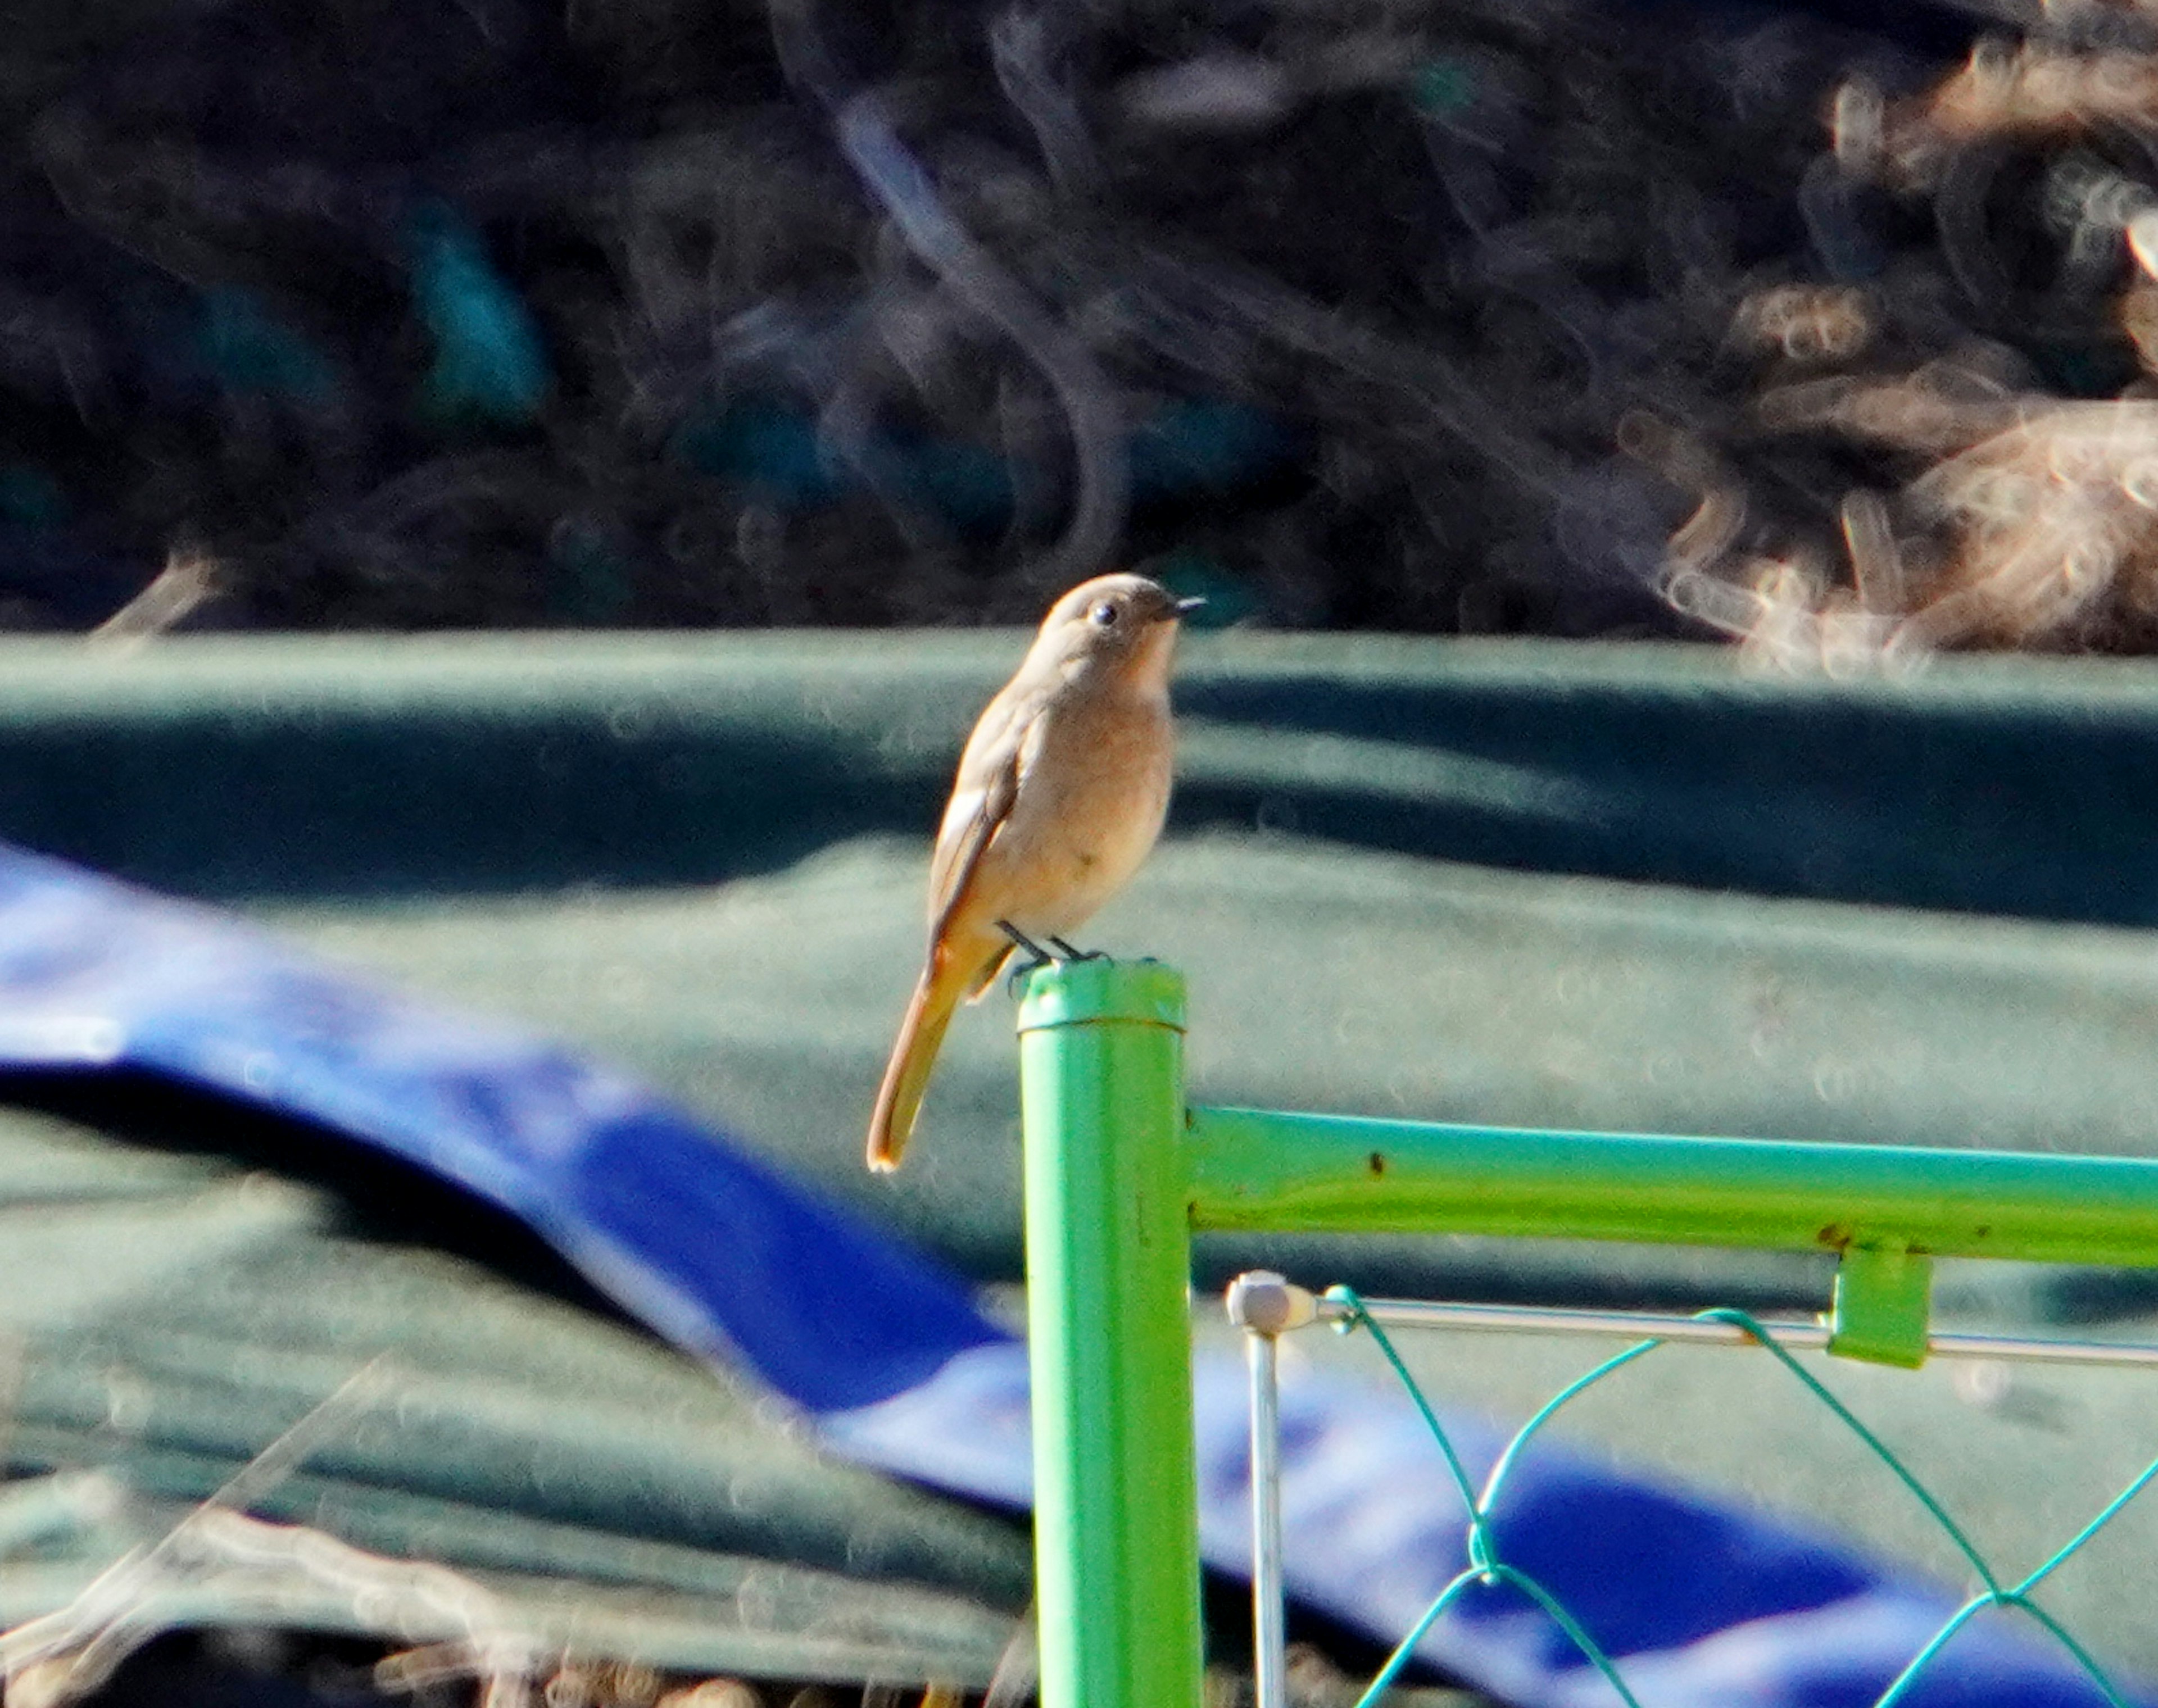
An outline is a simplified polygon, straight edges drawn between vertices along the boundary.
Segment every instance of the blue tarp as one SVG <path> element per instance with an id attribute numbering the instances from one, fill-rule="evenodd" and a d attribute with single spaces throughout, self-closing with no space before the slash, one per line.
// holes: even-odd
<path id="1" fill-rule="evenodd" d="M 631 1081 L 514 1028 L 428 1004 L 318 963 L 240 922 L 0 844 L 0 1068 L 148 1072 L 335 1130 L 452 1181 L 522 1218 L 622 1306 L 686 1350 L 748 1368 L 813 1418 L 834 1450 L 954 1494 L 1019 1507 L 1029 1500 L 1025 1351 L 976 1309 L 961 1280 L 860 1219 L 813 1197 Z M 1838 1708 L 1870 1704 L 1957 1606 L 1951 1592 L 1810 1532 L 1540 1443 L 1519 1464 L 1498 1519 L 1506 1553 L 1562 1599 L 1616 1659 L 1644 1704 Z M 1286 1385 L 1284 1502 L 1293 1595 L 1382 1642 L 1396 1639 L 1464 1561 L 1464 1512 L 1418 1417 L 1403 1396 L 1306 1371 Z M 1611 1695 L 1546 1618 L 1510 1590 L 1474 1597 L 1427 1639 L 1428 1659 L 1511 1702 L 1557 1708 L 1608 1701 Z M 1990 1614 L 1959 1633 L 1903 1700 L 1922 1705 L 2097 1704 L 2103 1696 L 2035 1627 Z M 1212 1566 L 1238 1575 L 1247 1568 L 1242 1372 L 1231 1363 L 1202 1357 L 1197 1372 L 1203 1545 Z M 1474 1474 L 1505 1441 L 1488 1420 L 1444 1418 Z"/>

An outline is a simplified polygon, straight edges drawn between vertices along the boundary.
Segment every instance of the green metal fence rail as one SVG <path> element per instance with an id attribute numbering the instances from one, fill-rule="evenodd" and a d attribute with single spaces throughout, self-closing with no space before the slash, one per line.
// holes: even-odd
<path id="1" fill-rule="evenodd" d="M 1026 980 L 1020 1009 L 1036 1497 L 1036 1543 L 1043 1708 L 1199 1708 L 1201 1643 L 1188 1307 L 1190 1235 L 1213 1229 L 1496 1234 L 1838 1252 L 1838 1274 L 1824 1331 L 1830 1351 L 1915 1368 L 1939 1345 L 1928 1324 L 1932 1258 L 1945 1256 L 2158 1267 L 2158 1160 L 1488 1128 L 1186 1106 L 1183 1090 L 1184 981 L 1173 968 L 1098 959 L 1045 966 Z"/>

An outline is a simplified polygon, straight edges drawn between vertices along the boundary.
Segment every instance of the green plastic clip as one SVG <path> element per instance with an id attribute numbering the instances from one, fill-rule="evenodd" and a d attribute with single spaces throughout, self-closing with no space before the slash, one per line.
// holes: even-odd
<path id="1" fill-rule="evenodd" d="M 1932 1258 L 1897 1246 L 1852 1246 L 1844 1250 L 1835 1280 L 1830 1318 L 1829 1352 L 1841 1356 L 1908 1369 L 1919 1368 L 1928 1357 Z"/>

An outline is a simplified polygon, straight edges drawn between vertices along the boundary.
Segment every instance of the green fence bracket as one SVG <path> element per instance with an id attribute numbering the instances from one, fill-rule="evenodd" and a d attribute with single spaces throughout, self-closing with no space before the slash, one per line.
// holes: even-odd
<path id="1" fill-rule="evenodd" d="M 1203 1680 L 1189 1318 L 1190 1236 L 1185 1164 L 1182 1061 L 1185 988 L 1180 973 L 1159 963 L 1093 960 L 1045 965 L 1027 979 L 1020 1014 L 1041 1708 L 1199 1708 Z"/>
<path id="2" fill-rule="evenodd" d="M 1897 1246 L 1852 1246 L 1842 1252 L 1835 1275 L 1830 1316 L 1830 1353 L 1850 1358 L 1910 1369 L 1920 1368 L 1928 1356 L 1932 1257 Z"/>

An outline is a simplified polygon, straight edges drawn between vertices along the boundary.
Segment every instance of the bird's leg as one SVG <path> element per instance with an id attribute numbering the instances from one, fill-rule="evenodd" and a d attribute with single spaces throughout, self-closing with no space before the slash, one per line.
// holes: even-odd
<path id="1" fill-rule="evenodd" d="M 1017 948 L 1030 957 L 1025 963 L 1014 966 L 1007 976 L 1007 991 L 1014 1000 L 1018 998 L 1025 980 L 1040 968 L 1054 963 L 1057 958 L 1006 920 L 999 919 L 995 923 L 997 928 L 1007 937 Z"/>
<path id="2" fill-rule="evenodd" d="M 996 927 L 1017 947 L 1032 957 L 1030 963 L 1021 970 L 1030 972 L 1039 967 L 1053 962 L 1061 957 L 1049 952 L 1030 937 L 1005 920 L 999 919 L 994 921 Z M 1052 943 L 1058 940 L 1051 938 Z"/>
<path id="3" fill-rule="evenodd" d="M 996 927 L 1030 958 L 1024 964 L 1014 968 L 1009 976 L 1009 987 L 1014 997 L 1026 978 L 1043 966 L 1094 961 L 1108 958 L 1103 952 L 1081 951 L 1060 936 L 1047 937 L 1047 949 L 1005 920 L 995 921 Z"/>

